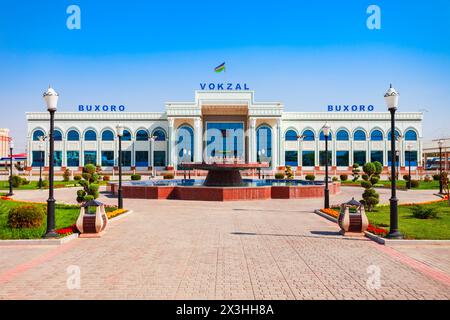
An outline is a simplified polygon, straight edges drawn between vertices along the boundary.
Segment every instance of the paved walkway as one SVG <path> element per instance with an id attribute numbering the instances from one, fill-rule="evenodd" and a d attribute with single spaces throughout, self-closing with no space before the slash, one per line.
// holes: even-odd
<path id="1" fill-rule="evenodd" d="M 366 239 L 350 239 L 339 236 L 337 225 L 311 213 L 311 208 L 320 207 L 321 199 L 295 200 L 276 200 L 220 203 L 214 202 L 139 200 L 126 200 L 125 204 L 135 212 L 110 224 L 106 234 L 101 239 L 78 239 L 61 246 L 38 247 L 22 246 L 0 247 L 0 299 L 242 299 L 450 299 L 450 280 L 439 280 L 430 273 L 426 274 Z M 35 191 L 17 192 L 17 198 L 45 199 L 46 195 Z M 348 200 L 354 190 L 343 187 L 343 193 L 333 198 L 332 203 Z M 427 194 L 408 191 L 400 199 L 410 197 L 416 201 L 432 197 Z M 57 199 L 67 201 L 73 198 L 74 190 L 57 190 Z M 80 285 L 78 290 L 74 279 L 79 269 Z M 104 202 L 114 203 L 115 199 L 102 198 Z M 388 194 L 382 193 L 383 202 Z"/>

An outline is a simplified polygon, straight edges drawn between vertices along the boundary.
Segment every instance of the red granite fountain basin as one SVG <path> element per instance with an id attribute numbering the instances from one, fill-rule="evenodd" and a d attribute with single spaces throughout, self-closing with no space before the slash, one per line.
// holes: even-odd
<path id="1" fill-rule="evenodd" d="M 207 201 L 225 201 L 248 200 L 286 199 L 320 198 L 324 196 L 324 185 L 308 185 L 286 186 L 255 186 L 233 187 L 184 186 L 160 186 L 144 185 L 140 186 L 132 185 L 122 185 L 122 193 L 124 198 L 139 199 L 160 199 Z M 336 194 L 340 192 L 340 182 L 334 182 L 329 184 L 329 188 L 330 194 Z M 107 187 L 107 191 L 117 195 L 117 184 L 111 182 Z"/>

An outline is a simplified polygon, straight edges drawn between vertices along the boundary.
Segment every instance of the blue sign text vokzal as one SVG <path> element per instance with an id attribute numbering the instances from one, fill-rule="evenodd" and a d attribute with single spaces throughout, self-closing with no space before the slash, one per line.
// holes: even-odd
<path id="1" fill-rule="evenodd" d="M 117 105 L 119 106 L 113 105 L 81 105 L 81 103 L 78 107 L 78 111 L 83 112 L 122 112 L 126 109 L 124 105 Z"/>
<path id="2" fill-rule="evenodd" d="M 249 88 L 246 83 L 200 83 L 200 86 L 201 90 L 249 90 Z"/>
<path id="3" fill-rule="evenodd" d="M 372 105 L 328 105 L 328 112 L 370 112 L 374 111 L 374 106 Z"/>

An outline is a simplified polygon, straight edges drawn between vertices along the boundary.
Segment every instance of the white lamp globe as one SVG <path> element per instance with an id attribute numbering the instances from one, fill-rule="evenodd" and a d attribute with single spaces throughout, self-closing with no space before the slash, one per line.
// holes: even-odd
<path id="1" fill-rule="evenodd" d="M 44 91 L 43 97 L 46 103 L 48 112 L 49 111 L 56 111 L 57 109 L 57 104 L 59 96 L 53 88 L 49 87 L 45 93 Z"/>
<path id="2" fill-rule="evenodd" d="M 116 126 L 117 134 L 119 137 L 122 137 L 124 132 L 124 128 L 122 124 L 119 124 Z"/>
<path id="3" fill-rule="evenodd" d="M 329 126 L 328 122 L 326 122 L 323 127 L 323 129 L 322 127 L 324 135 L 328 137 L 330 133 L 330 124 Z"/>
<path id="4" fill-rule="evenodd" d="M 384 96 L 386 104 L 389 110 L 396 110 L 398 106 L 399 93 L 392 87 L 392 83 L 387 91 Z"/>

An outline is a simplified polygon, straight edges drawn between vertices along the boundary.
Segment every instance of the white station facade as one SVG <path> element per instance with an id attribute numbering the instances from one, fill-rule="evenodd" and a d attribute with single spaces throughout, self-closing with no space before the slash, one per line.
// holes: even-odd
<path id="1" fill-rule="evenodd" d="M 321 129 L 326 121 L 332 127 L 328 144 L 332 174 L 348 173 L 354 163 L 363 164 L 369 161 L 380 161 L 386 169 L 390 163 L 390 112 L 374 112 L 372 106 L 329 106 L 334 112 L 285 112 L 282 102 L 256 102 L 252 90 L 201 90 L 195 92 L 195 100 L 191 102 L 167 102 L 163 112 L 126 112 L 120 107 L 107 106 L 107 111 L 103 112 L 104 106 L 85 107 L 90 111 L 68 112 L 55 112 L 55 163 L 57 168 L 77 170 L 89 162 L 101 166 L 106 172 L 118 166 L 118 140 L 115 127 L 120 123 L 126 128 L 122 144 L 124 168 L 143 172 L 153 167 L 163 169 L 169 166 L 176 168 L 183 162 L 217 161 L 224 157 L 235 161 L 252 162 L 262 161 L 270 163 L 272 170 L 287 164 L 304 173 L 316 173 L 323 170 L 325 155 L 325 140 Z M 400 138 L 397 143 L 399 166 L 403 168 L 410 163 L 414 170 L 421 166 L 423 113 L 418 112 L 396 112 L 396 133 Z M 49 127 L 49 112 L 28 112 L 26 116 L 28 129 L 27 150 L 29 169 L 38 170 L 40 166 L 48 167 L 48 143 L 40 141 L 39 137 L 48 135 Z M 209 151 L 213 137 L 209 136 L 209 130 L 223 133 L 223 148 L 219 147 Z M 227 129 L 241 132 L 232 137 L 227 134 Z M 205 149 L 209 152 L 209 158 L 205 159 Z"/>

